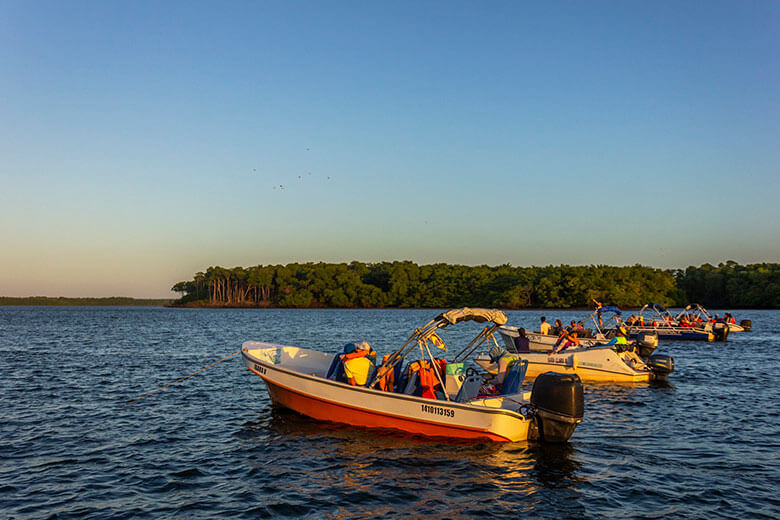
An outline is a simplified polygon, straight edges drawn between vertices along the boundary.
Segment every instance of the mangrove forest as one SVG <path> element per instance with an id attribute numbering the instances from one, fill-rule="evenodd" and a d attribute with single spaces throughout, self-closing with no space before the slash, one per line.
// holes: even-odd
<path id="1" fill-rule="evenodd" d="M 693 302 L 716 308 L 780 308 L 780 264 L 740 265 L 731 261 L 715 266 L 707 264 L 682 270 L 667 270 L 638 265 L 622 267 L 601 265 L 573 266 L 515 267 L 507 264 L 498 266 L 471 266 L 444 264 L 418 265 L 410 261 L 367 263 L 354 261 L 349 263 L 297 263 L 234 268 L 212 267 L 196 274 L 192 280 L 179 282 L 171 288 L 182 295 L 173 305 L 225 307 L 336 308 L 438 308 L 468 306 L 512 309 L 531 308 L 585 308 L 593 306 L 593 300 L 623 307 L 639 307 L 649 301 L 673 307 Z"/>

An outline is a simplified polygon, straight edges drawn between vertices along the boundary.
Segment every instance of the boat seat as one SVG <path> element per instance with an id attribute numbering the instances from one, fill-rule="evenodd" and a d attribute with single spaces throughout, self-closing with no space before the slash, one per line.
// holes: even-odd
<path id="1" fill-rule="evenodd" d="M 395 376 L 394 387 L 393 391 L 396 393 L 404 393 L 408 379 L 409 374 L 406 365 L 405 361 L 401 361 L 395 366 L 394 370 L 396 371 Z"/>
<path id="2" fill-rule="evenodd" d="M 508 395 L 518 393 L 526 374 L 528 367 L 528 360 L 519 360 L 511 364 L 506 374 L 502 388 L 501 395 Z"/>
<path id="3" fill-rule="evenodd" d="M 473 375 L 466 378 L 454 400 L 461 403 L 466 402 L 476 397 L 482 384 L 482 378 L 478 375 Z"/>

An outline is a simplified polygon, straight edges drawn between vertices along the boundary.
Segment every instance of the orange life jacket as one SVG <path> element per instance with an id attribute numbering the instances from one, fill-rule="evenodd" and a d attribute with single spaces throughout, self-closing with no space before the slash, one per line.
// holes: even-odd
<path id="1" fill-rule="evenodd" d="M 436 399 L 435 390 L 441 390 L 441 384 L 437 377 L 433 367 L 429 361 L 423 360 L 412 362 L 409 367 L 410 373 L 410 377 L 413 377 L 414 372 L 418 372 L 420 379 L 420 385 L 422 389 L 421 397 Z M 443 374 L 442 365 L 447 363 L 445 360 L 436 360 L 440 375 Z"/>
<path id="2" fill-rule="evenodd" d="M 379 378 L 377 383 L 380 390 L 385 391 L 391 391 L 394 389 L 395 379 L 395 367 L 389 368 L 385 366 L 391 355 L 383 355 L 382 366 L 378 369 L 378 373 L 382 374 Z"/>

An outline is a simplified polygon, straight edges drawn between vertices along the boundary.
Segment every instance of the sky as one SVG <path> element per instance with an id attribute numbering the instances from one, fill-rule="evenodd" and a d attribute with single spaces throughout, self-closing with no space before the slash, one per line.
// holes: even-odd
<path id="1" fill-rule="evenodd" d="M 732 260 L 742 263 L 780 262 L 780 3 L 775 1 L 598 1 L 584 2 L 458 1 L 280 1 L 224 2 L 0 1 L 0 295 L 173 297 L 170 286 L 214 265 L 229 267 L 288 263 L 410 260 L 420 264 L 442 262 L 472 265 L 642 265 L 673 269 Z"/>

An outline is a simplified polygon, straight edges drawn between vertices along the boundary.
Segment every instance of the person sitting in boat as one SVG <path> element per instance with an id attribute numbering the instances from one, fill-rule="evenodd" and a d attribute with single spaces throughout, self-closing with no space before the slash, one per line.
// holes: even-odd
<path id="1" fill-rule="evenodd" d="M 562 333 L 563 329 L 562 323 L 559 319 L 555 319 L 554 325 L 550 332 L 550 333 L 554 335 L 558 335 Z"/>
<path id="2" fill-rule="evenodd" d="M 374 368 L 374 364 L 371 359 L 371 354 L 376 355 L 368 342 L 362 341 L 355 344 L 356 348 L 354 352 L 348 353 L 344 355 L 343 367 L 348 383 L 353 386 L 365 386 L 369 376 Z"/>
<path id="3" fill-rule="evenodd" d="M 555 354 L 560 352 L 571 346 L 576 346 L 580 344 L 578 337 L 577 332 L 563 332 L 556 342 L 551 353 Z"/>
<path id="4" fill-rule="evenodd" d="M 725 319 L 726 323 L 732 324 L 736 324 L 735 318 L 729 313 L 725 313 Z"/>
<path id="5" fill-rule="evenodd" d="M 516 349 L 518 353 L 525 353 L 530 352 L 530 343 L 528 337 L 526 336 L 526 332 L 524 328 L 518 328 L 518 336 L 514 338 L 514 342 Z M 548 328 L 549 330 L 549 324 L 547 324 Z"/>
<path id="6" fill-rule="evenodd" d="M 541 320 L 540 328 L 540 332 L 545 335 L 550 334 L 550 330 L 551 328 L 550 324 L 546 322 L 546 317 L 542 316 L 540 322 Z"/>
<path id="7" fill-rule="evenodd" d="M 608 342 L 600 346 L 626 345 L 628 344 L 627 335 L 626 331 L 623 327 L 619 327 L 616 331 L 616 335 Z"/>
<path id="8" fill-rule="evenodd" d="M 492 362 L 498 363 L 498 372 L 489 382 L 500 388 L 512 363 L 516 362 L 518 359 L 517 355 L 512 354 L 505 349 L 498 345 L 494 345 L 489 352 L 490 357 Z"/>

